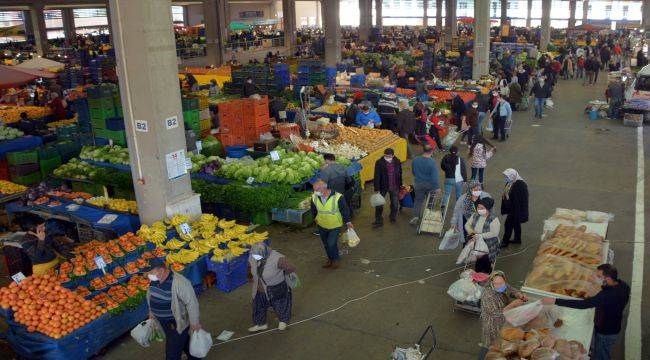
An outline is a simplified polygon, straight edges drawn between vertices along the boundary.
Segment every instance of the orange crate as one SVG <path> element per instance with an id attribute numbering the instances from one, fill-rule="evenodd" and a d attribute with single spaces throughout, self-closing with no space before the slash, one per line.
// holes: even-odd
<path id="1" fill-rule="evenodd" d="M 262 115 L 249 117 L 245 117 L 243 122 L 246 127 L 259 127 L 263 126 L 270 125 L 270 118 L 267 113 L 267 115 Z"/>
<path id="2" fill-rule="evenodd" d="M 220 132 L 225 134 L 227 135 L 244 136 L 244 132 L 245 128 L 241 125 L 237 126 L 229 126 L 221 125 L 220 128 Z"/>
<path id="3" fill-rule="evenodd" d="M 235 136 L 231 135 L 221 134 L 220 139 L 223 145 L 226 146 L 241 145 L 246 143 L 246 140 L 244 136 Z"/>
<path id="4" fill-rule="evenodd" d="M 290 138 L 290 135 L 293 134 L 299 136 L 300 134 L 300 129 L 298 125 L 296 124 L 283 124 L 283 126 L 279 126 L 278 128 L 280 135 L 281 138 L 286 139 Z"/>

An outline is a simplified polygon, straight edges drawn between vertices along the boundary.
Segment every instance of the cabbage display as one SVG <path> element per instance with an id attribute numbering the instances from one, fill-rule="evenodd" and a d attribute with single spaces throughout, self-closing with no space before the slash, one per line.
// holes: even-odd
<path id="1" fill-rule="evenodd" d="M 129 149 L 114 145 L 114 146 L 107 145 L 105 146 L 84 146 L 81 151 L 79 157 L 82 159 L 86 159 L 101 162 L 107 162 L 113 164 L 129 165 L 129 155 L 128 150 Z"/>
<path id="2" fill-rule="evenodd" d="M 280 160 L 274 161 L 268 156 L 250 162 L 242 161 L 234 161 L 222 163 L 221 168 L 214 174 L 227 179 L 245 181 L 252 177 L 256 183 L 264 183 L 297 184 L 302 182 L 311 178 L 324 162 L 323 156 L 315 153 L 307 153 L 303 151 L 297 152 L 288 152 L 283 149 L 277 149 Z"/>
<path id="3" fill-rule="evenodd" d="M 11 127 L 1 126 L 0 127 L 0 141 L 5 140 L 12 140 L 23 136 L 24 134 L 22 131 Z"/>
<path id="4" fill-rule="evenodd" d="M 67 163 L 62 165 L 58 168 L 53 171 L 53 175 L 60 178 L 74 179 L 85 180 L 91 179 L 95 174 L 98 168 L 78 159 L 74 158 Z"/>

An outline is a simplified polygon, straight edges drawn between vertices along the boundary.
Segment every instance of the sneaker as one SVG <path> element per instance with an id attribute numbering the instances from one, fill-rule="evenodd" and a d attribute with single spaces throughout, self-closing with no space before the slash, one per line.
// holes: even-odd
<path id="1" fill-rule="evenodd" d="M 252 327 L 251 327 L 247 330 L 252 333 L 253 332 L 263 331 L 268 329 L 268 325 L 266 324 L 262 325 L 256 325 Z"/>
<path id="2" fill-rule="evenodd" d="M 333 269 L 338 269 L 340 265 L 340 261 L 338 260 L 334 260 L 336 261 L 332 261 L 332 265 L 331 265 L 330 269 L 335 270 Z"/>
<path id="3" fill-rule="evenodd" d="M 413 217 L 409 222 L 409 224 L 414 225 L 416 225 L 419 221 L 419 217 Z"/>
<path id="4" fill-rule="evenodd" d="M 284 322 L 279 322 L 278 329 L 278 330 L 282 331 L 286 330 L 287 326 L 288 325 Z"/>
<path id="5" fill-rule="evenodd" d="M 320 236 L 319 230 L 318 232 L 317 230 L 313 232 L 313 235 Z"/>

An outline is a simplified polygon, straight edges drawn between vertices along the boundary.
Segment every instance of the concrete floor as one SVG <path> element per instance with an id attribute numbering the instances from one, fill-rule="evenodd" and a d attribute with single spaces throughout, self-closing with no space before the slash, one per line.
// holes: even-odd
<path id="1" fill-rule="evenodd" d="M 365 196 L 363 210 L 353 219 L 362 240 L 356 249 L 343 248 L 343 266 L 335 271 L 320 269 L 325 255 L 319 240 L 310 230 L 292 231 L 283 226 L 271 226 L 273 246 L 298 266 L 303 285 L 294 294 L 293 325 L 284 334 L 274 331 L 247 337 L 246 328 L 251 325 L 250 284 L 227 295 L 210 288 L 200 298 L 203 326 L 216 336 L 223 330 L 235 331 L 232 341 L 215 346 L 207 358 L 222 359 L 386 359 L 394 345 L 414 342 L 429 324 L 434 326 L 439 342 L 432 359 L 474 359 L 478 351 L 480 324 L 476 316 L 452 310 L 452 301 L 446 293 L 448 286 L 456 279 L 459 272 L 454 263 L 457 253 L 439 253 L 435 248 L 438 240 L 431 236 L 416 236 L 414 227 L 407 225 L 412 213 L 407 208 L 399 217 L 397 224 L 387 223 L 382 229 L 371 229 L 372 211 Z M 623 279 L 630 280 L 634 233 L 636 161 L 636 129 L 622 126 L 618 121 L 601 120 L 590 124 L 582 110 L 589 99 L 603 98 L 604 79 L 596 86 L 584 87 L 577 81 L 560 81 L 555 94 L 556 107 L 542 120 L 533 120 L 531 112 L 515 112 L 513 129 L 509 141 L 497 144 L 498 152 L 487 168 L 487 189 L 496 197 L 500 196 L 503 182 L 501 172 L 508 167 L 516 168 L 528 183 L 531 196 L 531 219 L 524 227 L 524 245 L 506 250 L 498 261 L 498 267 L 510 275 L 511 283 L 520 286 L 537 249 L 543 221 L 558 207 L 606 211 L 615 213 L 615 221 L 610 225 L 608 237 L 616 254 L 615 262 Z M 132 359 L 134 352 L 152 358 L 163 358 L 162 343 L 143 350 L 126 335 L 107 351 L 105 359 Z M 642 306 L 643 335 L 649 335 L 647 303 Z M 622 335 L 616 347 L 614 359 L 623 359 Z M 649 356 L 650 337 L 642 335 L 645 356 Z M 407 182 L 411 179 L 409 162 L 404 169 Z M 645 278 L 644 299 L 648 296 L 648 277 Z M 270 314 L 269 326 L 277 326 L 277 320 Z M 370 264 L 363 264 L 359 259 L 370 259 Z M 649 140 L 645 135 L 647 153 Z"/>

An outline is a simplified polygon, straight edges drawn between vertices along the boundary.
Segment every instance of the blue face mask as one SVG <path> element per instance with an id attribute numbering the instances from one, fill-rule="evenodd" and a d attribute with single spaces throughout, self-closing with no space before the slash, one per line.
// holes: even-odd
<path id="1" fill-rule="evenodd" d="M 494 289 L 494 290 L 499 293 L 504 293 L 506 291 L 507 287 L 508 286 L 504 285 L 502 286 Z"/>

